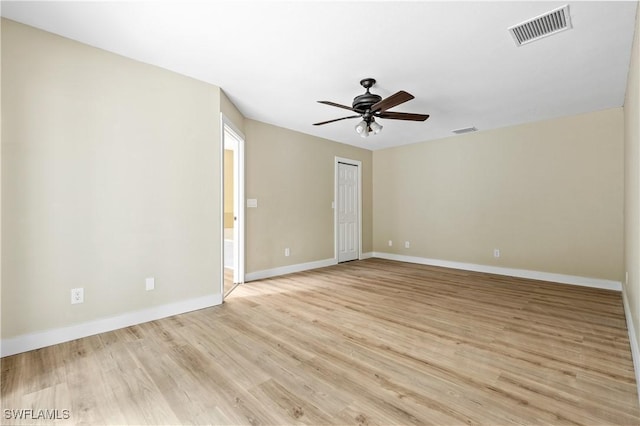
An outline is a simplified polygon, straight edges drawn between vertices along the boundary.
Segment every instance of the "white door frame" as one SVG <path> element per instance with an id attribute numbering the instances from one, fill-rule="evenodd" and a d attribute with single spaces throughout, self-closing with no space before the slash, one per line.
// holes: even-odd
<path id="1" fill-rule="evenodd" d="M 221 139 L 220 162 L 221 189 L 220 200 L 220 215 L 221 219 L 220 224 L 221 235 L 220 278 L 220 293 L 224 299 L 224 161 L 225 139 L 225 131 L 229 132 L 238 142 L 234 150 L 234 193 L 234 208 L 237 219 L 234 224 L 234 283 L 244 283 L 245 277 L 245 209 L 244 196 L 245 184 L 244 179 L 245 175 L 244 170 L 244 149 L 245 139 L 243 134 L 233 123 L 233 122 L 221 112 Z"/>
<path id="2" fill-rule="evenodd" d="M 339 212 L 338 204 L 338 197 L 339 172 L 338 168 L 340 163 L 356 166 L 358 167 L 358 174 L 357 178 L 358 186 L 358 234 L 358 259 L 362 259 L 362 161 L 354 160 L 336 156 L 334 162 L 334 201 L 333 205 L 334 211 L 334 258 L 337 264 L 338 261 L 339 241 L 338 210 Z"/>

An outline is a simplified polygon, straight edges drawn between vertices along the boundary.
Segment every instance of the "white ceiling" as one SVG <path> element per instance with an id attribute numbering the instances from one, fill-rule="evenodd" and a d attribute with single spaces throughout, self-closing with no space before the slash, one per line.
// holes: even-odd
<path id="1" fill-rule="evenodd" d="M 637 2 L 541 2 L 380 2 L 301 1 L 291 2 L 253 1 L 77 2 L 1 2 L 1 16 L 220 86 L 246 117 L 313 135 L 366 148 L 376 149 L 452 136 L 451 129 L 473 126 L 481 130 L 623 106 L 631 50 Z M 358 83 L 364 77 L 373 77 L 379 82 L 371 91 L 384 97 L 405 89 L 416 98 L 391 110 L 431 114 L 426 122 L 378 120 L 385 127 L 381 133 L 363 140 L 355 132 L 356 118 L 316 127 L 311 123 L 352 115 L 349 111 L 315 103 L 323 99 L 350 106 L 353 98 L 365 91 Z M 568 3 L 574 29 L 517 48 L 506 28 Z"/>

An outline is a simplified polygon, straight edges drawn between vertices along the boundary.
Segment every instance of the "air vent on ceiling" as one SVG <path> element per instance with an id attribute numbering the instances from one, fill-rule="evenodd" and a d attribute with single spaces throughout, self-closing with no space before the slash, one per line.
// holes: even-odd
<path id="1" fill-rule="evenodd" d="M 520 46 L 540 39 L 572 28 L 571 20 L 569 12 L 569 6 L 566 5 L 546 13 L 509 28 L 509 31 L 512 35 L 517 46 Z"/>
<path id="2" fill-rule="evenodd" d="M 458 134 L 462 134 L 466 133 L 473 132 L 477 131 L 478 129 L 474 127 L 466 127 L 468 128 L 463 128 L 452 130 L 453 133 Z"/>

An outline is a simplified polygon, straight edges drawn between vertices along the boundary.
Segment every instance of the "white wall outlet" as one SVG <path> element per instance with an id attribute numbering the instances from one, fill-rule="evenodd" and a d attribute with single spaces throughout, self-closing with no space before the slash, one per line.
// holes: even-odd
<path id="1" fill-rule="evenodd" d="M 155 286 L 155 281 L 154 277 L 149 277 L 145 279 L 145 285 L 146 291 L 154 290 Z"/>
<path id="2" fill-rule="evenodd" d="M 290 256 L 290 250 L 289 248 L 285 248 L 284 253 L 284 254 L 286 257 Z"/>
<path id="3" fill-rule="evenodd" d="M 247 208 L 257 208 L 258 206 L 258 200 L 256 199 L 248 199 L 247 198 L 246 203 Z"/>
<path id="4" fill-rule="evenodd" d="M 500 256 L 500 249 L 494 249 L 493 253 L 494 257 L 495 258 L 499 258 Z"/>
<path id="5" fill-rule="evenodd" d="M 410 243 L 409 241 L 405 241 L 405 248 L 408 248 L 406 249 L 410 248 Z"/>
<path id="6" fill-rule="evenodd" d="M 393 246 L 393 244 L 392 240 L 390 240 L 389 239 L 388 244 L 389 247 Z"/>
<path id="7" fill-rule="evenodd" d="M 84 289 L 82 288 L 73 288 L 75 289 L 71 289 L 71 304 L 79 304 L 84 302 Z"/>

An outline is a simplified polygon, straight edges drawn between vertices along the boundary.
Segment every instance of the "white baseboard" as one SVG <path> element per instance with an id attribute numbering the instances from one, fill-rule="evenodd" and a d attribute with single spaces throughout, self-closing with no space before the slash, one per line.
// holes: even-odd
<path id="1" fill-rule="evenodd" d="M 639 343 L 636 337 L 635 329 L 632 316 L 625 289 L 623 288 L 622 295 L 625 314 L 626 324 L 627 326 L 630 344 L 635 374 L 638 397 L 640 403 L 640 348 Z"/>
<path id="2" fill-rule="evenodd" d="M 561 274 L 519 269 L 500 267 L 434 259 L 402 255 L 380 252 L 372 252 L 373 257 L 406 262 L 457 269 L 523 278 L 590 287 L 618 291 L 622 291 L 622 283 L 618 281 L 592 278 Z"/>
<path id="3" fill-rule="evenodd" d="M 265 270 L 258 271 L 245 274 L 245 282 L 253 281 L 298 272 L 335 265 L 337 264 L 337 260 L 334 258 L 286 266 Z"/>
<path id="4" fill-rule="evenodd" d="M 222 304 L 222 298 L 221 294 L 216 294 L 154 307 L 138 311 L 130 312 L 115 316 L 96 320 L 71 326 L 37 332 L 1 340 L 0 347 L 0 356 L 3 357 L 73 340 L 134 325 L 184 313 Z"/>
<path id="5" fill-rule="evenodd" d="M 360 260 L 363 260 L 368 259 L 373 257 L 373 252 L 365 252 L 367 253 L 362 253 L 360 257 Z"/>

